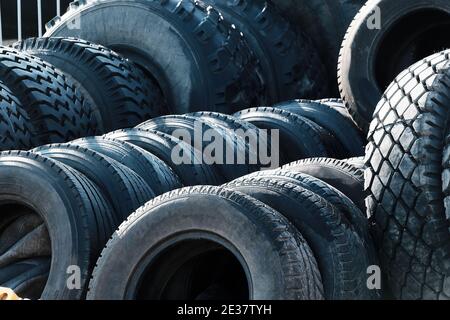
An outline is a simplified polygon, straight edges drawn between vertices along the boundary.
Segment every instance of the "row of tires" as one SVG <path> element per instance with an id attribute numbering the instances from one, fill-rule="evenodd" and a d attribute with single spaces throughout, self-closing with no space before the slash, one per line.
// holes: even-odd
<path id="1" fill-rule="evenodd" d="M 42 144 L 64 142 L 85 136 L 100 134 L 121 128 L 131 127 L 150 118 L 170 113 L 183 113 L 200 110 L 208 110 L 228 113 L 236 111 L 242 106 L 259 106 L 296 98 L 317 98 L 331 95 L 329 75 L 309 35 L 288 22 L 272 3 L 251 0 L 237 3 L 219 0 L 205 4 L 188 1 L 175 1 L 169 2 L 120 0 L 116 1 L 74 1 L 66 14 L 51 21 L 45 38 L 33 38 L 13 44 L 14 48 L 3 48 L 0 56 L 2 73 L 0 77 L 1 94 L 0 129 L 0 150 L 28 149 Z M 103 45 L 98 45 L 87 41 L 61 36 L 83 38 Z M 128 17 L 132 17 L 140 25 L 130 24 Z M 173 34 L 167 35 L 167 29 L 178 30 Z M 148 27 L 160 24 L 161 29 Z"/>
<path id="2" fill-rule="evenodd" d="M 0 50 L 0 150 L 19 149 L 28 149 L 32 147 L 49 143 L 65 142 L 81 137 L 104 133 L 116 129 L 133 126 L 145 120 L 165 113 L 165 103 L 158 87 L 141 72 L 138 67 L 107 48 L 81 40 L 51 38 L 53 39 L 31 39 L 15 44 L 16 49 L 4 47 Z"/>
<path id="3" fill-rule="evenodd" d="M 368 231 L 368 224 L 363 212 L 362 177 L 361 160 L 344 161 L 322 158 L 290 163 L 282 171 L 264 171 L 235 180 L 261 168 L 260 164 L 237 164 L 205 163 L 202 153 L 204 146 L 186 142 L 170 134 L 181 128 L 194 133 L 197 122 L 205 129 L 215 130 L 235 154 L 245 154 L 248 160 L 252 151 L 250 144 L 235 132 L 239 128 L 254 133 L 260 146 L 272 146 L 274 137 L 265 138 L 260 128 L 279 129 L 280 145 L 291 145 L 280 149 L 280 164 L 288 163 L 292 158 L 333 155 L 337 144 L 341 144 L 348 139 L 361 139 L 354 125 L 346 115 L 325 104 L 312 101 L 292 102 L 284 106 L 248 109 L 231 116 L 209 112 L 178 116 L 165 116 L 146 121 L 135 128 L 118 130 L 103 136 L 79 139 L 69 143 L 45 145 L 28 151 L 7 151 L 0 155 L 0 194 L 1 212 L 0 285 L 15 289 L 23 297 L 51 299 L 79 299 L 85 297 L 93 268 L 102 249 L 112 234 L 131 213 L 156 196 L 178 203 L 179 209 L 165 208 L 163 216 L 173 218 L 177 223 L 166 221 L 160 226 L 141 225 L 139 233 L 152 234 L 166 225 L 169 239 L 174 225 L 201 232 L 201 226 L 195 224 L 209 221 L 216 231 L 214 235 L 228 238 L 239 254 L 218 248 L 209 240 L 188 243 L 203 236 L 187 237 L 176 253 L 182 256 L 160 260 L 162 264 L 155 275 L 156 286 L 141 279 L 133 292 L 125 295 L 117 288 L 115 298 L 197 298 L 202 299 L 243 296 L 255 298 L 300 299 L 354 299 L 379 297 L 379 292 L 367 290 L 367 266 L 376 265 L 375 252 Z M 348 130 L 341 139 L 332 133 L 333 128 L 316 124 L 313 120 L 315 104 L 323 104 L 324 110 L 319 118 L 336 117 L 331 123 L 346 123 L 356 131 L 354 138 Z M 72 265 L 80 269 L 80 286 L 77 291 L 67 285 L 68 273 Z M 245 252 L 250 274 L 244 276 L 233 258 Z M 177 147 L 192 158 L 192 162 L 181 164 L 174 163 L 173 152 Z M 100 289 L 105 282 L 96 276 L 93 287 L 91 298 L 108 298 Z M 110 257 L 117 264 L 131 261 L 111 245 L 104 252 L 113 251 Z M 253 223 L 254 235 L 261 235 L 263 241 L 246 239 L 242 235 L 247 223 Z M 262 251 L 272 247 L 279 260 L 272 260 L 272 268 L 267 268 L 267 257 Z M 190 268 L 198 263 L 203 263 L 199 271 L 214 270 L 206 277 L 200 279 Z M 242 204 L 229 214 L 230 204 L 214 203 L 220 199 Z M 145 254 L 146 250 L 129 243 L 127 251 Z M 232 182 L 221 187 L 195 187 L 179 189 L 184 186 L 221 184 Z M 164 286 L 152 293 L 138 293 L 140 284 L 150 290 Z M 95 274 L 104 276 L 109 272 L 98 267 Z M 175 273 L 165 272 L 168 262 Z M 184 283 L 192 283 L 181 290 L 175 289 Z M 120 286 L 122 282 L 117 280 L 106 280 Z M 293 266 L 289 257 L 291 252 L 296 262 Z M 250 293 L 247 281 L 255 284 Z M 215 232 L 203 229 L 205 235 Z M 234 271 L 242 273 L 233 279 Z M 172 286 L 163 284 L 171 279 Z M 293 238 L 284 240 L 284 234 Z M 209 266 L 213 260 L 216 268 Z M 148 211 L 149 205 L 140 210 Z M 253 242 L 256 248 L 248 248 Z M 183 272 L 175 274 L 180 267 Z"/>

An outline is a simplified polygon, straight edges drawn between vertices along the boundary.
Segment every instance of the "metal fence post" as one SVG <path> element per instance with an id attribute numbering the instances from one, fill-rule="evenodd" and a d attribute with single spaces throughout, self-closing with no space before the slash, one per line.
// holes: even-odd
<path id="1" fill-rule="evenodd" d="M 18 41 L 21 41 L 22 39 L 22 22 L 21 5 L 21 0 L 17 0 L 17 22 L 18 32 L 17 30 Z"/>
<path id="2" fill-rule="evenodd" d="M 0 2 L 0 45 L 3 45 L 3 33 L 2 22 L 2 18 L 1 13 L 2 15 L 1 4 L 1 0 Z"/>
<path id="3" fill-rule="evenodd" d="M 37 0 L 37 9 L 38 31 L 38 36 L 41 37 L 42 37 L 42 4 L 41 0 Z"/>

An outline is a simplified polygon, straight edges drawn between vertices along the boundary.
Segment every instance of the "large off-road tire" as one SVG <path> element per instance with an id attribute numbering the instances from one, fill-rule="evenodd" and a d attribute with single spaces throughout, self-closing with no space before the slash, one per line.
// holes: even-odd
<path id="1" fill-rule="evenodd" d="M 211 166 L 204 164 L 203 160 L 202 153 L 186 142 L 175 138 L 170 135 L 160 132 L 134 128 L 132 129 L 117 130 L 104 136 L 106 137 L 116 139 L 130 143 L 139 147 L 153 154 L 166 163 L 177 175 L 184 186 L 201 185 L 217 185 L 223 183 L 223 179 L 215 166 Z M 178 148 L 183 155 L 182 161 L 178 163 L 179 152 L 174 153 Z"/>
<path id="2" fill-rule="evenodd" d="M 111 209 L 96 186 L 80 173 L 73 170 L 56 161 L 28 152 L 9 151 L 1 153 L 0 158 L 0 233 L 4 231 L 17 218 L 17 213 L 24 209 L 38 216 L 45 225 L 45 230 L 51 238 L 51 266 L 44 290 L 40 295 L 40 299 L 79 299 L 84 296 L 91 269 L 94 265 L 99 252 L 107 239 L 104 234 L 104 221 Z M 68 288 L 67 284 L 68 270 L 69 266 L 79 266 L 81 289 Z M 27 247 L 32 249 L 36 247 L 37 241 L 33 240 Z M 28 256 L 20 258 L 38 258 L 33 256 L 31 251 Z"/>
<path id="3" fill-rule="evenodd" d="M 255 199 L 240 193 L 217 187 L 198 186 L 178 190 L 156 198 L 134 213 L 118 230 L 103 252 L 91 281 L 88 299 L 212 299 L 321 299 L 323 290 L 316 262 L 308 245 L 299 232 L 279 213 Z"/>
<path id="4" fill-rule="evenodd" d="M 364 170 L 358 168 L 344 161 L 330 158 L 311 158 L 290 163 L 282 167 L 284 169 L 307 174 L 322 180 L 339 190 L 343 193 L 357 205 L 363 213 L 366 211 L 364 200 Z"/>
<path id="5" fill-rule="evenodd" d="M 309 36 L 314 43 L 329 73 L 330 83 L 337 94 L 336 75 L 336 69 L 340 46 L 345 33 L 352 20 L 366 0 L 272 0 L 284 16 L 289 19 L 292 24 L 297 26 L 299 30 L 305 33 Z"/>
<path id="6" fill-rule="evenodd" d="M 217 0 L 208 0 L 205 2 L 213 4 L 223 15 L 225 19 L 235 25 L 244 35 L 246 39 L 260 61 L 262 71 L 266 80 L 272 103 L 301 97 L 306 99 L 323 97 L 329 94 L 327 83 L 326 70 L 322 63 L 314 46 L 308 37 L 291 26 L 280 14 L 273 4 L 267 1 L 251 0 L 239 1 Z"/>
<path id="7" fill-rule="evenodd" d="M 36 144 L 41 144 L 57 142 L 65 142 L 77 138 L 96 134 L 98 121 L 91 107 L 72 81 L 67 78 L 62 72 L 40 59 L 8 47 L 0 47 L 0 79 L 14 94 L 20 102 L 30 119 Z"/>
<path id="8" fill-rule="evenodd" d="M 274 105 L 273 107 L 283 109 L 307 118 L 314 122 L 332 134 L 335 139 L 335 149 L 337 149 L 334 153 L 333 157 L 343 158 L 364 155 L 365 142 L 362 138 L 360 130 L 348 118 L 343 116 L 340 112 L 327 104 L 308 100 L 294 100 Z"/>
<path id="9" fill-rule="evenodd" d="M 112 225 L 116 227 L 126 219 L 130 214 L 144 203 L 155 196 L 155 192 L 147 184 L 144 180 L 133 171 L 116 161 L 95 151 L 74 144 L 68 143 L 66 144 L 56 144 L 39 147 L 32 150 L 33 152 L 52 159 L 59 161 L 80 172 L 97 185 L 104 197 L 111 205 L 112 209 L 109 216 Z"/>
<path id="10" fill-rule="evenodd" d="M 324 141 L 322 141 L 322 134 L 313 122 L 303 117 L 288 111 L 277 108 L 265 107 L 257 107 L 244 110 L 234 114 L 237 118 L 251 123 L 261 129 L 269 130 L 278 130 L 279 136 L 279 149 L 276 155 L 279 155 L 281 165 L 291 161 L 317 156 L 323 156 L 328 154 Z M 275 143 L 272 136 L 272 144 Z"/>
<path id="11" fill-rule="evenodd" d="M 202 153 L 203 157 L 203 163 L 206 165 L 213 165 L 222 176 L 225 181 L 230 181 L 260 169 L 256 158 L 254 163 L 250 163 L 250 156 L 249 149 L 244 139 L 236 134 L 232 131 L 211 121 L 206 118 L 186 115 L 168 115 L 149 120 L 136 127 L 142 129 L 159 131 L 171 135 L 188 143 Z"/>
<path id="12" fill-rule="evenodd" d="M 90 98 L 93 107 L 102 120 L 103 133 L 117 129 L 131 127 L 150 118 L 166 114 L 168 110 L 159 88 L 151 78 L 147 77 L 137 66 L 106 47 L 79 39 L 71 38 L 32 38 L 13 44 L 15 48 L 41 58 L 61 70 L 77 84 L 83 92 L 85 96 Z"/>
<path id="13" fill-rule="evenodd" d="M 20 102 L 6 86 L 0 81 L 0 151 L 7 150 L 21 150 L 33 148 L 33 129 L 28 114 L 21 105 Z"/>
<path id="14" fill-rule="evenodd" d="M 422 58 L 449 47 L 450 39 L 444 35 L 450 32 L 450 2 L 446 0 L 394 0 L 369 0 L 360 11 L 351 24 L 345 36 L 340 53 L 338 72 L 338 79 L 341 96 L 350 112 L 360 127 L 367 133 L 374 110 L 384 91 L 400 72 Z"/>
<path id="15" fill-rule="evenodd" d="M 374 113 L 374 119 L 370 125 L 369 142 L 366 154 L 365 186 L 367 195 L 366 204 L 374 222 L 375 234 L 377 238 L 383 270 L 386 274 L 393 296 L 400 299 L 450 299 L 450 268 L 449 193 L 449 172 L 450 84 L 450 50 L 426 58 L 410 67 L 399 75 L 384 94 Z"/>
<path id="16" fill-rule="evenodd" d="M 124 165 L 135 172 L 148 184 L 155 194 L 155 196 L 182 187 L 181 183 L 179 179 L 169 166 L 156 156 L 141 148 L 130 143 L 104 136 L 96 137 L 83 138 L 72 141 L 71 143 L 96 151 L 111 158 Z"/>
<path id="17" fill-rule="evenodd" d="M 304 236 L 316 257 L 323 282 L 325 297 L 330 300 L 343 299 L 368 299 L 371 295 L 366 284 L 367 277 L 366 270 L 370 264 L 366 250 L 363 242 L 355 230 L 338 210 L 323 198 L 305 189 L 291 183 L 265 177 L 243 177 L 225 185 L 225 187 L 241 192 L 255 198 L 283 214 Z"/>
<path id="18" fill-rule="evenodd" d="M 240 32 L 225 21 L 216 10 L 199 2 L 184 0 L 161 1 L 157 0 L 113 0 L 109 1 L 89 0 L 73 2 L 68 12 L 61 17 L 56 18 L 48 24 L 47 37 L 75 37 L 101 44 L 112 49 L 141 66 L 158 84 L 172 112 L 185 113 L 192 111 L 211 110 L 229 113 L 244 105 L 249 106 L 264 104 L 267 100 L 263 81 L 256 60 Z"/>

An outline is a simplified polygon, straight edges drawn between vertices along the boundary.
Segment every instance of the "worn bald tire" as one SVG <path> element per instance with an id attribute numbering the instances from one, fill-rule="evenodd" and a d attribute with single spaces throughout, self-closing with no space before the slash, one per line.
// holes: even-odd
<path id="1" fill-rule="evenodd" d="M 272 2 L 278 7 L 282 14 L 288 18 L 292 24 L 297 26 L 300 30 L 308 35 L 314 43 L 329 72 L 330 83 L 337 94 L 336 77 L 336 67 L 341 43 L 345 33 L 352 20 L 366 0 L 335 0 L 331 1 L 325 0 L 273 0 Z"/>
<path id="2" fill-rule="evenodd" d="M 136 212 L 121 226 L 103 252 L 91 281 L 88 299 L 224 299 L 228 297 L 236 299 L 322 299 L 322 287 L 316 262 L 308 245 L 301 235 L 282 215 L 258 201 L 241 193 L 215 187 L 198 186 L 178 190 L 154 199 Z M 118 260 L 118 254 L 124 259 Z M 252 286 L 248 283 L 251 278 Z"/>
<path id="3" fill-rule="evenodd" d="M 365 142 L 362 138 L 359 130 L 347 117 L 343 117 L 342 114 L 327 104 L 308 100 L 295 100 L 274 105 L 275 108 L 281 108 L 307 118 L 314 122 L 329 132 L 335 139 L 335 149 L 333 153 L 333 157 L 340 158 L 345 158 L 353 156 L 359 156 L 364 155 Z"/>
<path id="4" fill-rule="evenodd" d="M 172 0 L 166 1 L 148 0 L 114 0 L 108 1 L 93 0 L 73 2 L 68 12 L 49 23 L 45 37 L 75 37 L 101 44 L 112 49 L 138 64 L 155 79 L 168 103 L 170 111 L 178 113 L 205 110 L 213 110 L 228 113 L 243 105 L 250 106 L 263 104 L 267 101 L 263 83 L 256 60 L 239 31 L 224 21 L 217 11 L 199 2 Z M 71 26 L 80 21 L 80 29 Z"/>
<path id="5" fill-rule="evenodd" d="M 449 144 L 450 98 L 450 51 L 446 50 L 418 62 L 400 74 L 387 90 L 377 107 L 370 127 L 369 142 L 365 159 L 367 164 L 365 175 L 368 210 L 374 220 L 381 261 L 394 297 L 401 299 L 450 299 L 450 242 L 449 219 Z"/>
<path id="6" fill-rule="evenodd" d="M 104 136 L 96 137 L 83 138 L 72 141 L 71 143 L 96 151 L 117 161 L 138 174 L 150 187 L 154 191 L 155 196 L 178 188 L 182 186 L 179 179 L 169 166 L 156 156 L 141 148 L 132 144 L 116 139 L 109 138 Z"/>
<path id="7" fill-rule="evenodd" d="M 302 233 L 310 246 L 317 260 L 323 281 L 325 297 L 332 300 L 343 299 L 369 299 L 371 295 L 366 284 L 367 277 L 366 270 L 370 264 L 364 244 L 355 230 L 338 210 L 323 198 L 295 184 L 265 177 L 243 177 L 225 185 L 233 190 L 242 192 L 257 199 L 281 213 Z"/>
<path id="8" fill-rule="evenodd" d="M 225 19 L 236 26 L 244 34 L 246 39 L 258 58 L 270 93 L 272 103 L 297 98 L 316 98 L 325 96 L 329 93 L 327 82 L 326 70 L 316 51 L 316 49 L 308 37 L 291 26 L 280 14 L 273 4 L 267 1 L 248 0 L 244 1 L 208 0 L 207 3 L 211 3 L 223 14 Z"/>
<path id="9" fill-rule="evenodd" d="M 33 129 L 28 114 L 21 105 L 20 102 L 6 86 L 0 81 L 0 150 L 18 150 L 29 149 L 33 147 Z"/>
<path id="10" fill-rule="evenodd" d="M 102 132 L 108 132 L 120 128 L 131 127 L 150 118 L 164 114 L 168 111 L 160 90 L 151 78 L 146 77 L 137 66 L 106 47 L 83 40 L 72 38 L 32 38 L 13 44 L 15 48 L 40 58 L 48 62 L 64 72 L 68 76 L 80 87 L 86 97 L 89 97 L 93 107 L 102 120 Z"/>
<path id="11" fill-rule="evenodd" d="M 202 154 L 188 143 L 164 133 L 160 132 L 134 128 L 132 129 L 117 130 L 104 136 L 106 137 L 116 139 L 130 143 L 139 147 L 155 155 L 169 166 L 177 175 L 184 186 L 205 184 L 216 185 L 223 183 L 222 178 L 214 166 L 205 165 L 203 162 Z M 179 158 L 179 154 L 173 154 L 178 148 L 185 156 L 187 161 L 182 161 L 178 162 Z"/>
<path id="12" fill-rule="evenodd" d="M 400 72 L 422 58 L 449 47 L 450 41 L 443 35 L 450 31 L 450 3 L 445 0 L 400 0 L 396 1 L 384 0 L 369 0 L 356 16 L 348 30 L 341 48 L 338 70 L 339 86 L 342 97 L 358 125 L 366 132 L 372 119 L 373 112 L 384 91 Z"/>
<path id="13" fill-rule="evenodd" d="M 366 212 L 364 200 L 364 171 L 344 161 L 330 158 L 311 158 L 309 159 L 301 160 L 286 165 L 281 168 L 285 169 L 305 173 L 320 179 L 339 190 L 349 198 L 359 207 L 362 212 Z"/>
<path id="14" fill-rule="evenodd" d="M 96 186 L 80 173 L 48 158 L 28 152 L 9 151 L 0 154 L 0 201 L 1 205 L 0 220 L 8 220 L 22 208 L 30 209 L 43 220 L 51 240 L 51 266 L 49 274 L 44 290 L 40 295 L 41 299 L 79 299 L 84 297 L 88 279 L 97 256 L 103 245 L 99 240 L 106 241 L 103 234 L 103 221 L 111 209 Z M 69 266 L 78 266 L 80 270 L 80 279 L 81 289 L 72 289 L 68 288 L 65 276 Z"/>
<path id="15" fill-rule="evenodd" d="M 0 47 L 0 79 L 15 95 L 29 116 L 33 131 L 33 135 L 36 140 L 35 144 L 41 144 L 57 142 L 65 142 L 79 137 L 97 134 L 97 119 L 91 107 L 73 83 L 62 72 L 40 59 L 11 48 Z"/>
<path id="16" fill-rule="evenodd" d="M 322 134 L 313 122 L 303 117 L 288 111 L 277 108 L 265 107 L 260 107 L 243 110 L 233 115 L 237 118 L 251 123 L 261 129 L 270 130 L 278 130 L 279 134 L 279 156 L 281 164 L 291 161 L 316 156 L 325 156 L 328 154 L 324 143 L 322 140 Z"/>
<path id="17" fill-rule="evenodd" d="M 211 121 L 206 118 L 186 115 L 168 115 L 149 120 L 137 126 L 139 129 L 160 131 L 171 135 L 188 143 L 202 153 L 204 165 L 213 165 L 222 176 L 224 181 L 230 181 L 239 177 L 260 169 L 256 160 L 254 164 L 250 164 L 250 156 L 248 147 L 244 139 L 240 137 L 232 131 Z"/>
<path id="18" fill-rule="evenodd" d="M 33 152 L 61 162 L 80 172 L 97 185 L 104 197 L 111 205 L 112 209 L 109 215 L 110 220 L 106 224 L 116 227 L 123 221 L 135 210 L 147 201 L 155 196 L 154 191 L 147 185 L 143 179 L 130 169 L 116 161 L 95 151 L 73 144 L 56 144 L 39 147 L 32 150 Z"/>

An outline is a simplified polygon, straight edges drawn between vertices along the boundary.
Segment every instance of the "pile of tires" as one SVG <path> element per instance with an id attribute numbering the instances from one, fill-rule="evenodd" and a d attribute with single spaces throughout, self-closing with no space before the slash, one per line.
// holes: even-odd
<path id="1" fill-rule="evenodd" d="M 129 215 L 149 200 L 158 196 L 163 198 L 196 190 L 207 190 L 205 195 L 219 193 L 228 188 L 240 188 L 239 180 L 222 187 L 212 187 L 246 176 L 243 181 L 277 180 L 286 194 L 292 193 L 299 206 L 305 200 L 313 207 L 305 207 L 305 214 L 313 209 L 324 218 L 321 226 L 337 237 L 338 230 L 344 228 L 351 256 L 364 257 L 354 263 L 350 263 L 347 271 L 349 279 L 333 276 L 347 256 L 338 244 L 342 240 L 332 237 L 335 249 L 327 252 L 325 243 L 309 248 L 305 239 L 298 264 L 307 260 L 311 268 L 305 280 L 315 279 L 309 293 L 284 293 L 277 298 L 319 298 L 323 296 L 321 274 L 326 274 L 325 298 L 368 298 L 372 296 L 364 287 L 367 266 L 375 262 L 367 232 L 367 222 L 360 208 L 335 188 L 341 188 L 348 179 L 359 179 L 361 170 L 343 161 L 318 159 L 303 163 L 291 163 L 288 172 L 273 173 L 276 177 L 259 174 L 245 176 L 271 165 L 278 166 L 298 158 L 359 155 L 363 147 L 362 139 L 355 125 L 333 107 L 323 103 L 303 100 L 292 101 L 269 108 L 253 108 L 241 111 L 233 116 L 212 112 L 200 112 L 183 115 L 161 116 L 142 123 L 135 128 L 117 130 L 102 136 L 83 138 L 67 143 L 46 145 L 27 151 L 6 151 L 0 155 L 0 190 L 1 216 L 0 279 L 1 285 L 12 288 L 22 296 L 30 298 L 57 299 L 81 299 L 85 297 L 92 270 L 101 251 L 111 235 Z M 196 141 L 195 136 L 198 125 L 203 133 L 212 132 L 224 139 L 224 159 L 207 159 L 208 140 Z M 66 273 L 70 266 L 78 266 L 81 278 L 79 291 L 66 287 Z M 313 176 L 317 167 L 326 168 L 335 178 L 328 184 Z M 263 163 L 259 157 L 263 148 L 269 148 L 276 163 Z M 297 216 L 285 208 L 276 207 L 270 211 L 281 210 L 291 221 L 302 221 L 308 217 Z M 315 221 L 310 221 L 311 225 L 303 231 L 314 241 Z M 333 255 L 342 255 L 342 262 L 329 269 Z M 192 134 L 193 140 L 178 137 L 180 130 Z M 178 164 L 174 150 L 179 150 L 186 161 Z M 194 187 L 166 194 L 183 186 L 210 185 L 211 187 Z M 267 135 L 263 129 L 279 130 L 279 139 L 275 139 L 275 134 Z M 290 227 L 296 240 L 302 238 L 287 221 L 281 223 Z M 360 195 L 350 189 L 341 189 L 354 199 Z M 242 163 L 229 163 L 229 149 L 233 153 L 231 158 L 234 162 L 243 154 Z M 290 148 L 277 150 L 274 146 L 290 144 Z M 316 254 L 322 255 L 317 267 L 315 259 Z M 337 154 L 335 145 L 343 146 Z M 248 202 L 258 203 L 258 196 Z M 343 129 L 331 124 L 342 123 Z M 347 149 L 346 141 L 354 141 Z M 192 223 L 203 220 L 198 216 Z M 263 291 L 250 295 L 258 297 Z M 220 289 L 217 294 L 227 294 Z M 217 265 L 218 270 L 226 265 Z"/>
<path id="2" fill-rule="evenodd" d="M 147 119 L 166 113 L 165 103 L 158 87 L 154 84 L 132 63 L 107 48 L 81 40 L 56 38 L 29 39 L 14 45 L 15 49 L 3 47 L 0 52 L 0 84 L 1 88 L 0 127 L 0 150 L 17 149 L 28 149 L 39 145 L 69 141 L 81 137 L 104 133 L 116 129 L 133 126 Z"/>
<path id="3" fill-rule="evenodd" d="M 446 36 L 450 30 L 450 3 L 445 0 L 397 0 L 341 1 L 309 0 L 240 1 L 208 0 L 204 3 L 187 0 L 81 0 L 73 2 L 66 14 L 49 22 L 45 38 L 27 40 L 0 52 L 0 148 L 30 150 L 7 151 L 0 154 L 0 285 L 16 290 L 21 296 L 46 299 L 362 299 L 450 299 L 449 121 L 450 89 L 450 42 Z M 336 84 L 341 98 L 322 99 L 333 95 Z M 337 67 L 337 79 L 328 74 Z M 376 274 L 370 284 L 370 270 Z"/>

